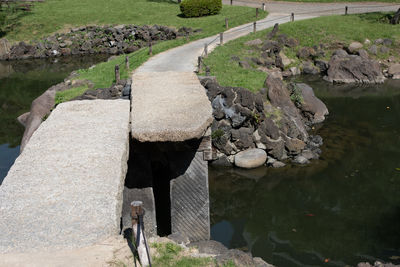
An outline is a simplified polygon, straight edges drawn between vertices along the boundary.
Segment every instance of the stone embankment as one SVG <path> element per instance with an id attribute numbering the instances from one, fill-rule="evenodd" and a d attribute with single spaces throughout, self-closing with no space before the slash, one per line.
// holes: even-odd
<path id="1" fill-rule="evenodd" d="M 220 86 L 214 77 L 205 77 L 200 80 L 207 91 L 208 96 L 212 104 L 214 121 L 212 125 L 212 144 L 218 150 L 217 159 L 213 164 L 228 166 L 234 164 L 239 167 L 252 168 L 266 164 L 275 167 L 281 167 L 285 165 L 284 161 L 291 159 L 294 163 L 305 164 L 310 160 L 319 158 L 321 152 L 319 148 L 322 144 L 322 139 L 319 135 L 311 136 L 307 132 L 314 124 L 323 122 L 328 112 L 326 107 L 314 94 L 312 88 L 304 84 L 290 84 L 288 88 L 280 75 L 269 75 L 264 84 L 268 89 L 255 94 L 244 88 L 226 87 Z M 293 102 L 293 98 L 298 98 L 299 102 Z"/>
<path id="2" fill-rule="evenodd" d="M 68 33 L 60 33 L 42 39 L 42 40 L 29 43 L 22 42 L 12 45 L 5 39 L 0 39 L 0 60 L 9 60 L 22 59 L 41 58 L 76 55 L 95 54 L 107 54 L 114 55 L 126 53 L 131 53 L 145 46 L 148 46 L 149 42 L 156 43 L 160 41 L 176 39 L 176 38 L 189 35 L 199 30 L 194 31 L 190 28 L 183 27 L 177 30 L 177 29 L 157 25 L 151 26 L 120 25 L 116 26 L 86 26 L 70 30 Z"/>

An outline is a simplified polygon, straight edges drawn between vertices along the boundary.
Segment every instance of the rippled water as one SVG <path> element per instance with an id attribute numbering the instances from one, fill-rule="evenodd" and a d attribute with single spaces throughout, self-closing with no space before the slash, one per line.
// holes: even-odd
<path id="1" fill-rule="evenodd" d="M 105 60 L 107 56 L 75 57 L 61 58 L 49 60 L 34 60 L 14 61 L 8 62 L 0 61 L 0 158 L 0 185 L 19 153 L 19 145 L 23 134 L 24 128 L 17 122 L 16 118 L 20 115 L 29 111 L 31 103 L 35 98 L 39 96 L 50 87 L 62 81 L 73 71 L 82 68 L 86 68 L 92 65 Z"/>
<path id="2" fill-rule="evenodd" d="M 400 81 L 390 81 L 378 86 L 332 86 L 314 77 L 306 80 L 328 107 L 331 115 L 315 132 L 324 138 L 323 152 L 320 160 L 314 161 L 308 166 L 295 166 L 289 165 L 281 169 L 261 168 L 250 170 L 216 168 L 210 167 L 210 182 L 212 233 L 212 238 L 221 242 L 231 248 L 239 248 L 261 257 L 270 263 L 280 266 L 355 266 L 358 262 L 380 260 L 400 263 Z"/>

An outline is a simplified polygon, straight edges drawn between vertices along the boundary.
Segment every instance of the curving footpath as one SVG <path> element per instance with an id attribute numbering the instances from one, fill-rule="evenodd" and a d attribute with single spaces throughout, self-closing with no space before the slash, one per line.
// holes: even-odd
<path id="1" fill-rule="evenodd" d="M 209 44 L 208 48 L 209 52 L 218 45 L 219 39 L 217 35 L 184 45 L 156 55 L 136 70 L 133 75 L 131 113 L 129 109 L 129 102 L 121 100 L 104 100 L 72 102 L 61 104 L 37 130 L 25 150 L 16 161 L 0 188 L 0 253 L 15 253 L 13 254 L 0 254 L 0 266 L 71 266 L 87 266 L 89 257 L 100 259 L 103 252 L 89 253 L 95 250 L 92 245 L 118 233 L 121 210 L 122 193 L 128 154 L 129 130 L 134 138 L 141 141 L 180 141 L 201 137 L 212 121 L 212 109 L 204 91 L 194 73 L 197 63 L 197 59 L 203 52 L 204 44 Z M 268 2 L 266 6 L 270 13 L 267 18 L 257 22 L 257 31 L 271 27 L 276 23 L 284 23 L 290 20 L 290 13 L 295 12 L 295 20 L 301 20 L 329 14 L 343 14 L 345 5 L 349 6 L 349 13 L 396 10 L 400 5 L 368 3 L 362 3 L 363 7 L 356 8 L 360 3 L 309 4 Z M 223 34 L 225 42 L 249 34 L 253 29 L 250 23 L 231 29 Z M 83 253 L 75 253 L 67 249 L 77 248 L 87 246 Z M 112 246 L 104 243 L 108 254 L 112 254 L 110 250 Z M 260 6 L 260 3 L 245 3 L 245 5 Z M 56 252 L 37 252 L 45 249 Z M 131 129 L 129 129 L 129 112 L 131 120 Z M 20 254 L 28 252 L 34 254 Z"/>
<path id="2" fill-rule="evenodd" d="M 131 96 L 132 102 L 131 115 L 132 137 L 141 141 L 182 141 L 194 138 L 199 138 L 199 133 L 204 133 L 211 122 L 211 107 L 203 89 L 193 73 L 197 68 L 198 57 L 203 53 L 205 44 L 208 44 L 208 52 L 212 51 L 219 43 L 219 34 L 166 51 L 155 56 L 150 59 L 135 71 L 132 77 L 132 87 Z M 345 9 L 348 5 L 348 14 L 376 11 L 395 11 L 399 8 L 400 4 L 386 3 L 305 3 L 267 2 L 266 9 L 271 13 L 264 19 L 257 21 L 257 32 L 271 27 L 276 23 L 284 23 L 289 22 L 293 12 L 296 21 L 334 14 L 344 14 Z M 224 42 L 229 41 L 247 35 L 253 31 L 253 23 L 248 23 L 224 32 Z M 255 7 L 260 7 L 261 3 L 234 1 L 234 4 Z M 197 101 L 191 102 L 196 87 Z M 190 83 L 186 91 L 181 85 Z M 151 113 L 151 107 L 155 107 L 155 113 Z M 177 108 L 177 105 L 184 105 L 184 108 Z M 229 4 L 229 0 L 224 0 L 224 4 Z M 176 91 L 176 88 L 184 89 Z"/>

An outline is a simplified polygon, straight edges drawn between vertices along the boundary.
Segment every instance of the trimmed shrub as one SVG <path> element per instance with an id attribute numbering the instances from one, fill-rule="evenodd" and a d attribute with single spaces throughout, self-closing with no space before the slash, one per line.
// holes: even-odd
<path id="1" fill-rule="evenodd" d="M 180 5 L 180 9 L 181 11 L 185 17 L 198 17 L 210 15 L 218 14 L 222 8 L 222 0 L 183 0 Z"/>

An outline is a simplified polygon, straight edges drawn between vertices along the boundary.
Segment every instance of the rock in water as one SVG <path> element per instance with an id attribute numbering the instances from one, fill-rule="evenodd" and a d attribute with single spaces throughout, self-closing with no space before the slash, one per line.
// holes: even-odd
<path id="1" fill-rule="evenodd" d="M 249 149 L 238 153 L 235 157 L 235 164 L 237 167 L 250 169 L 251 168 L 255 168 L 261 166 L 265 163 L 267 159 L 267 155 L 265 151 L 261 149 L 253 148 L 255 149 Z"/>
<path id="2" fill-rule="evenodd" d="M 344 57 L 340 57 L 337 55 L 333 55 L 329 62 L 329 68 L 327 72 L 327 76 L 324 77 L 324 79 L 330 82 L 337 83 L 383 83 L 385 79 L 383 75 L 379 64 L 377 61 L 363 58 L 359 56 L 353 55 L 348 56 Z"/>
<path id="3" fill-rule="evenodd" d="M 312 88 L 306 84 L 302 83 L 298 84 L 296 84 L 296 87 L 301 90 L 301 94 L 303 100 L 300 105 L 300 109 L 302 110 L 304 115 L 310 119 L 311 123 L 315 124 L 316 123 L 320 123 L 324 121 L 325 120 L 325 116 L 329 114 L 328 110 L 326 106 L 321 100 L 316 97 L 314 93 Z"/>
<path id="4" fill-rule="evenodd" d="M 393 64 L 389 66 L 388 73 L 393 79 L 400 79 L 400 65 L 398 62 L 397 64 Z"/>

